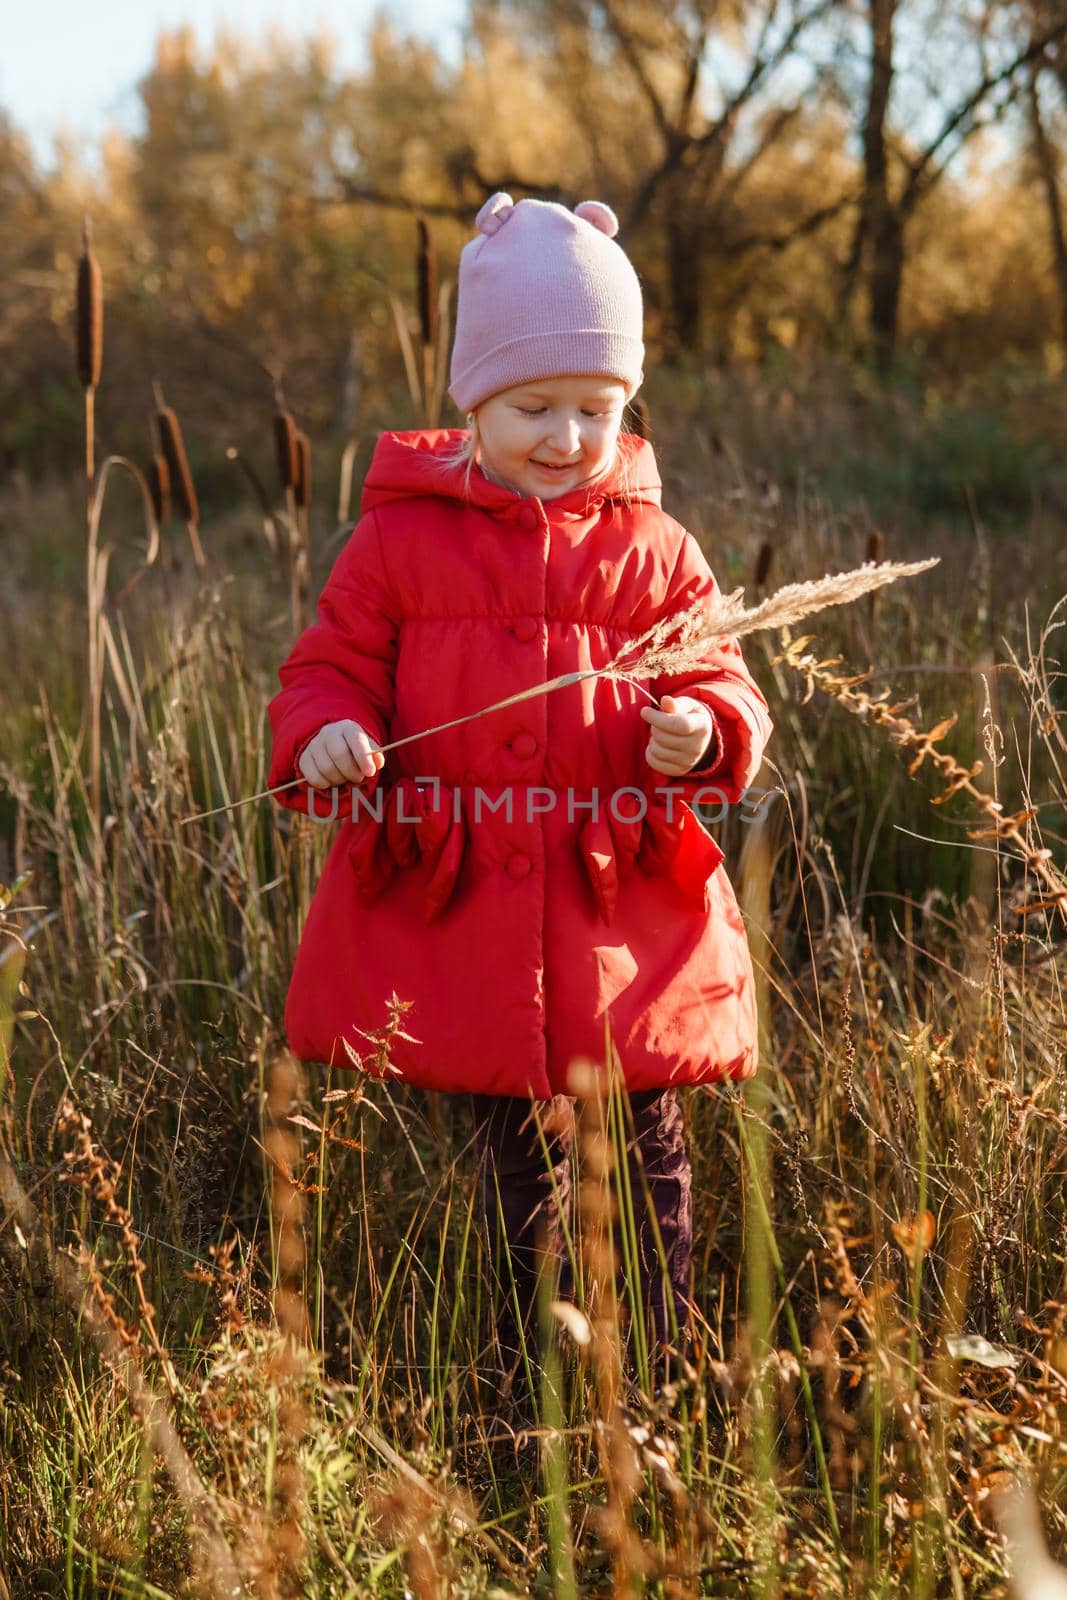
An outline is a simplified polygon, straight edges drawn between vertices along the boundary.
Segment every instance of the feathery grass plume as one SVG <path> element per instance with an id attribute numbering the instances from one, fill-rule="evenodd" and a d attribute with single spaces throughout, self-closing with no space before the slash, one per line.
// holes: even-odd
<path id="1" fill-rule="evenodd" d="M 294 487 L 297 507 L 307 510 L 311 497 L 311 449 L 309 436 L 301 430 L 297 432 L 297 469 Z"/>
<path id="2" fill-rule="evenodd" d="M 630 414 L 630 425 L 628 431 L 645 440 L 651 439 L 650 420 L 647 402 L 642 396 L 636 396 L 628 403 L 627 408 Z"/>
<path id="3" fill-rule="evenodd" d="M 167 465 L 171 493 L 186 524 L 197 568 L 204 568 L 205 559 L 198 531 L 200 512 L 197 496 L 185 449 L 180 423 L 174 410 L 166 405 L 160 385 L 155 381 L 153 385 L 156 399 L 156 419 L 161 449 Z"/>
<path id="4" fill-rule="evenodd" d="M 87 508 L 91 502 L 95 473 L 95 390 L 100 381 L 103 349 L 103 294 L 101 269 L 91 250 L 91 224 L 87 214 L 83 226 L 83 249 L 77 265 L 76 300 L 76 360 L 78 376 L 84 391 L 85 417 L 85 463 Z"/>
<path id="5" fill-rule="evenodd" d="M 846 572 L 786 585 L 768 599 L 746 609 L 740 586 L 727 596 L 719 595 L 709 606 L 701 602 L 679 617 L 666 618 L 629 643 L 604 673 L 613 676 L 624 673 L 647 677 L 686 671 L 699 664 L 706 651 L 724 637 L 739 637 L 758 630 L 782 627 L 832 605 L 848 603 L 885 584 L 927 570 L 940 562 L 937 557 L 910 563 L 886 563 L 875 567 L 868 564 Z M 635 651 L 639 658 L 625 665 L 623 661 Z"/>
<path id="6" fill-rule="evenodd" d="M 906 769 L 911 777 L 928 757 L 948 784 L 941 793 L 931 797 L 931 804 L 943 804 L 961 789 L 967 793 L 989 820 L 990 826 L 968 830 L 968 838 L 1008 840 L 1016 846 L 1026 869 L 1041 881 L 1045 890 L 1044 898 L 1011 907 L 1016 917 L 1055 908 L 1067 923 L 1067 881 L 1051 863 L 1051 850 L 1031 843 L 1022 830 L 1037 814 L 1035 807 L 1024 808 L 1014 815 L 1003 815 L 1003 804 L 974 784 L 972 780 L 984 768 L 980 758 L 968 769 L 961 766 L 951 753 L 935 748 L 958 719 L 955 712 L 928 731 L 920 731 L 902 712 L 914 702 L 910 699 L 890 705 L 891 689 L 885 688 L 874 698 L 857 686 L 869 678 L 869 672 L 853 675 L 834 674 L 828 670 L 840 661 L 840 656 L 821 661 L 803 651 L 812 637 L 788 638 L 785 649 L 770 664 L 782 662 L 801 673 L 807 681 L 807 699 L 817 685 L 855 715 L 885 727 L 893 743 L 914 754 Z"/>
<path id="7" fill-rule="evenodd" d="M 564 674 L 447 722 L 377 747 L 383 753 L 490 713 L 584 681 L 602 676 L 629 680 L 685 671 L 699 664 L 709 648 L 725 637 L 739 637 L 758 630 L 780 627 L 832 605 L 847 603 L 876 588 L 938 565 L 940 557 L 911 563 L 884 563 L 876 568 L 865 566 L 814 580 L 790 584 L 750 609 L 745 608 L 740 586 L 727 596 L 718 595 L 710 605 L 700 600 L 688 611 L 668 617 L 625 646 L 622 652 L 604 667 Z M 307 782 L 301 777 L 203 813 L 179 819 L 184 825 L 279 793 Z M 650 701 L 654 698 L 640 685 L 636 685 Z M 637 660 L 627 659 L 637 650 Z"/>

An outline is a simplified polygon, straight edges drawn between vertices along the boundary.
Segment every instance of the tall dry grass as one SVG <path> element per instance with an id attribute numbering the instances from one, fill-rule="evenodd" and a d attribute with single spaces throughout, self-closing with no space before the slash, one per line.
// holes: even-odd
<path id="1" fill-rule="evenodd" d="M 446 1098 L 441 1116 L 389 1071 L 390 1041 L 408 1023 L 401 970 L 394 1013 L 350 1071 L 294 1070 L 279 1034 L 286 981 L 327 839 L 307 818 L 228 803 L 263 788 L 272 672 L 293 624 L 289 567 L 263 574 L 272 601 L 209 572 L 222 547 L 213 530 L 207 571 L 148 561 L 136 586 L 96 584 L 76 618 L 79 662 L 90 617 L 100 645 L 93 675 L 60 677 L 69 630 L 57 629 L 52 678 L 14 666 L 1 705 L 8 887 L 0 894 L 0 1300 L 0 1576 L 11 1594 L 751 1594 L 783 1596 L 1003 1596 L 1009 1552 L 993 1512 L 1002 1489 L 1024 1466 L 1034 1481 L 1049 1561 L 1063 1557 L 1067 1328 L 1063 1251 L 1067 1131 L 1062 950 L 1063 752 L 1056 614 L 1029 636 L 1010 584 L 1019 564 L 987 544 L 971 599 L 959 563 L 822 618 L 814 639 L 754 634 L 746 653 L 769 696 L 777 730 L 762 779 L 776 791 L 757 826 L 730 814 L 715 825 L 745 910 L 759 985 L 763 1062 L 756 1081 L 692 1091 L 685 1100 L 696 1212 L 693 1360 L 655 1395 L 641 1339 L 625 1107 L 609 1036 L 581 1097 L 568 1248 L 576 1271 L 573 1303 L 542 1293 L 532 1419 L 518 1430 L 494 1384 L 500 1306 L 477 1199 L 467 1107 Z M 743 544 L 710 552 L 720 576 L 757 589 L 917 552 L 851 537 L 810 502 L 773 541 L 759 492 L 744 503 Z M 62 600 L 27 592 L 20 628 Z M 980 611 L 997 599 L 1003 642 Z M 99 741 L 86 737 L 98 695 Z"/>

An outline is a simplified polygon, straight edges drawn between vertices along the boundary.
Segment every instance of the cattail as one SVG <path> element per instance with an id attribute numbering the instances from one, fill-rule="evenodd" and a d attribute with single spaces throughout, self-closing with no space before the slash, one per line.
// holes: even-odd
<path id="1" fill-rule="evenodd" d="M 724 452 L 724 445 L 721 436 L 717 430 L 713 430 L 709 440 L 713 454 L 720 457 Z"/>
<path id="2" fill-rule="evenodd" d="M 311 449 L 309 436 L 302 431 L 297 432 L 297 467 L 294 486 L 297 507 L 305 508 L 310 504 L 311 492 Z"/>
<path id="3" fill-rule="evenodd" d="M 753 581 L 753 587 L 757 590 L 764 588 L 766 584 L 773 564 L 774 548 L 770 540 L 764 540 L 761 544 L 757 557 Z"/>
<path id="4" fill-rule="evenodd" d="M 180 424 L 172 408 L 161 404 L 157 411 L 157 421 L 162 452 L 168 469 L 169 487 L 173 493 L 181 514 L 190 525 L 199 522 L 199 505 L 184 445 Z"/>
<path id="5" fill-rule="evenodd" d="M 282 489 L 286 491 L 295 487 L 298 473 L 298 433 L 291 413 L 284 408 L 275 413 L 274 424 L 275 448 L 279 478 Z"/>
<path id="6" fill-rule="evenodd" d="M 86 217 L 83 230 L 83 252 L 78 262 L 76 302 L 76 352 L 78 377 L 84 389 L 96 388 L 100 382 L 103 346 L 103 302 L 102 277 L 99 264 L 91 250 L 90 220 Z"/>
<path id="7" fill-rule="evenodd" d="M 424 346 L 431 346 L 435 343 L 437 331 L 436 260 L 432 241 L 427 224 L 421 216 L 417 221 L 419 240 L 417 259 L 418 304 L 422 342 Z"/>
<path id="8" fill-rule="evenodd" d="M 650 436 L 650 422 L 647 404 L 643 397 L 639 396 L 629 402 L 629 409 L 632 419 L 631 432 L 641 438 L 647 440 Z"/>
<path id="9" fill-rule="evenodd" d="M 170 475 L 166 459 L 163 455 L 156 453 L 153 458 L 146 472 L 153 508 L 157 523 L 162 523 L 167 520 L 170 514 Z"/>

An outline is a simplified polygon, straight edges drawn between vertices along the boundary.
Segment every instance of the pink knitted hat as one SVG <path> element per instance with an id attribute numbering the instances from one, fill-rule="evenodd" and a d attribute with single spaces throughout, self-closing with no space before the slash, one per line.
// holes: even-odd
<path id="1" fill-rule="evenodd" d="M 509 194 L 500 190 L 489 198 L 476 215 L 477 236 L 465 244 L 460 257 L 455 339 L 452 353 L 449 395 L 460 410 L 467 413 L 496 392 L 539 378 L 591 374 L 611 376 L 625 383 L 630 400 L 644 380 L 643 306 L 639 279 L 625 252 L 614 240 L 619 221 L 609 205 L 595 200 L 582 201 L 571 211 L 557 203 L 525 198 L 514 204 Z"/>

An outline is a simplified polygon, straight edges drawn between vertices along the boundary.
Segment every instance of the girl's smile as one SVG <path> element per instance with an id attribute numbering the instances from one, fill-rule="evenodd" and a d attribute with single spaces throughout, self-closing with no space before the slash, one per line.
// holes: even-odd
<path id="1" fill-rule="evenodd" d="M 614 457 L 627 390 L 620 380 L 592 375 L 535 380 L 497 393 L 476 409 L 482 471 L 519 494 L 549 498 L 577 487 L 607 469 Z"/>

